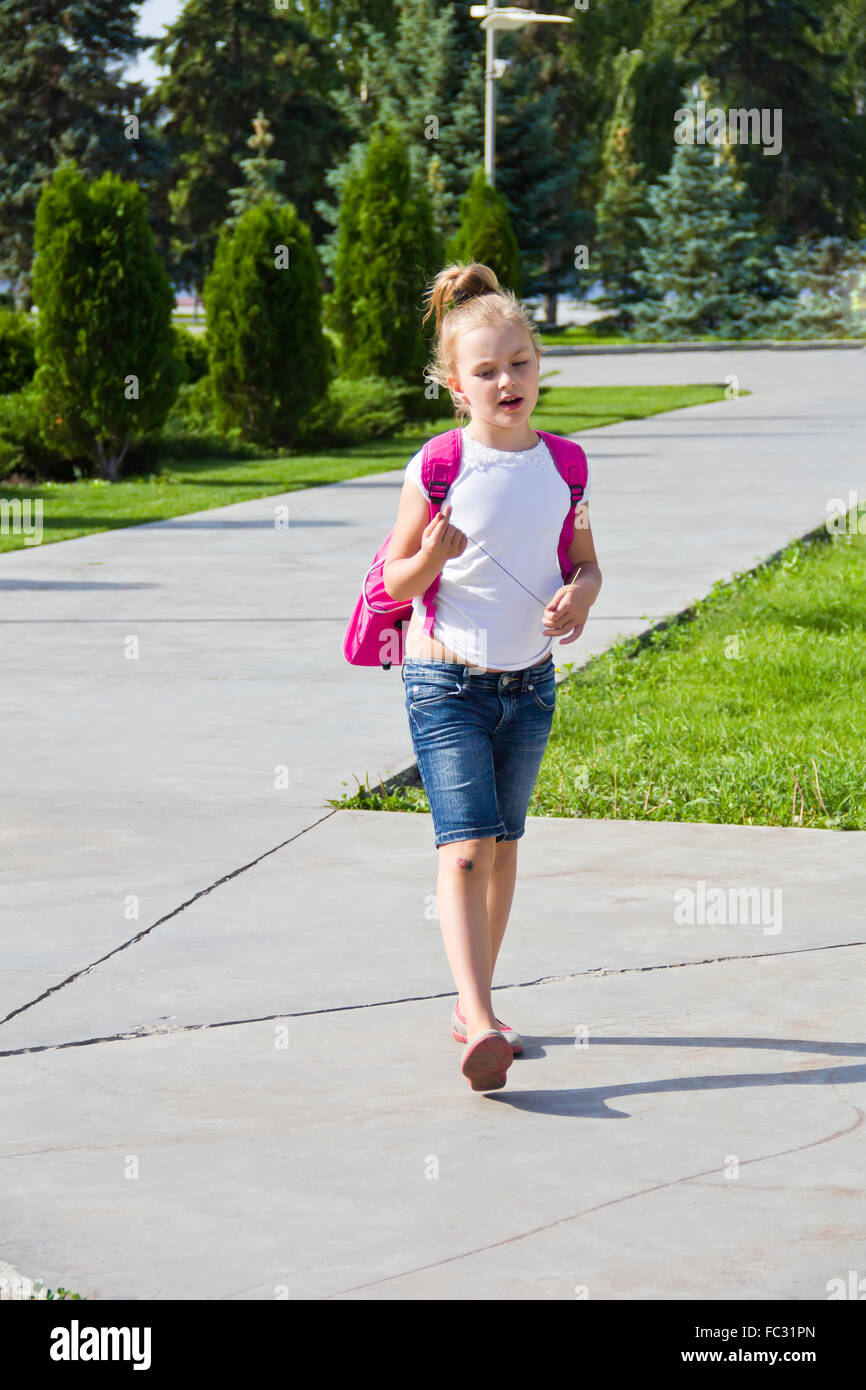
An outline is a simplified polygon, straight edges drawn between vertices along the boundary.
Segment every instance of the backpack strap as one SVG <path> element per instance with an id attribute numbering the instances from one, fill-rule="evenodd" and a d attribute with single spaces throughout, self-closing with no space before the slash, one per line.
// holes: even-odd
<path id="1" fill-rule="evenodd" d="M 574 533 L 575 508 L 582 499 L 587 484 L 588 468 L 585 452 L 576 441 L 536 429 L 536 433 L 545 441 L 560 475 L 570 488 L 570 506 L 561 531 L 557 554 L 563 581 L 574 567 L 568 556 Z"/>
<path id="2" fill-rule="evenodd" d="M 462 433 L 460 429 L 453 429 L 433 437 L 425 443 L 422 456 L 421 474 L 422 482 L 429 494 L 430 522 L 437 515 L 443 504 L 446 496 L 460 469 L 462 449 Z M 435 612 L 435 594 L 438 588 L 441 575 L 437 575 L 423 595 L 426 613 L 423 631 L 432 636 Z"/>

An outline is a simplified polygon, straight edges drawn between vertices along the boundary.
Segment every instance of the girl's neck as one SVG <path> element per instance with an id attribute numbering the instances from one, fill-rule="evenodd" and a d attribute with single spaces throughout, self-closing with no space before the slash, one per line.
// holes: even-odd
<path id="1" fill-rule="evenodd" d="M 486 447 L 503 452 L 523 452 L 532 449 L 539 441 L 540 436 L 527 425 L 525 440 L 515 442 L 510 431 L 500 431 L 490 427 L 484 422 L 475 421 L 465 426 L 466 432 L 469 437 Z"/>

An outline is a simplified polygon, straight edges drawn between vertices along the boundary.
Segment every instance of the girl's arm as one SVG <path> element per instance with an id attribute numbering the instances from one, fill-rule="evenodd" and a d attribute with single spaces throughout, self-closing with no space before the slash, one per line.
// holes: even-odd
<path id="1" fill-rule="evenodd" d="M 393 599 L 403 602 L 426 592 L 449 558 L 462 554 L 467 544 L 467 537 L 449 522 L 451 505 L 447 504 L 429 521 L 429 504 L 412 480 L 407 478 L 403 486 L 398 513 L 382 573 L 384 588 Z"/>
<path id="2" fill-rule="evenodd" d="M 568 557 L 574 568 L 567 583 L 572 587 L 579 589 L 582 597 L 586 596 L 588 609 L 595 601 L 601 588 L 602 578 L 597 559 L 587 508 L 579 506 L 575 519 L 575 528 L 572 542 L 568 551 Z"/>
<path id="3" fill-rule="evenodd" d="M 598 564 L 586 506 L 578 508 L 575 520 L 575 532 L 567 556 L 574 566 L 569 582 L 557 591 L 544 613 L 543 633 L 554 636 L 565 643 L 575 641 L 582 633 L 590 608 L 595 601 L 601 588 L 602 578 Z"/>

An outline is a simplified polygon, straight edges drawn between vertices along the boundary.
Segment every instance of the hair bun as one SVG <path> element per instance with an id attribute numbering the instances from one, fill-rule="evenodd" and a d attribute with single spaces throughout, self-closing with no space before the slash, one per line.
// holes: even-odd
<path id="1" fill-rule="evenodd" d="M 454 290 L 452 297 L 453 302 L 456 307 L 465 303 L 472 299 L 493 293 L 498 293 L 498 291 L 488 288 L 465 287 L 461 286 Z"/>

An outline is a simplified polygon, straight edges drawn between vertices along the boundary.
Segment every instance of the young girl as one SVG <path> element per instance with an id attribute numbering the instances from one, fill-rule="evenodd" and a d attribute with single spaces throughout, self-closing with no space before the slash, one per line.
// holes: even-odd
<path id="1" fill-rule="evenodd" d="M 492 976 L 509 915 L 515 885 L 517 845 L 553 721 L 555 702 L 554 638 L 568 643 L 579 638 L 602 583 L 587 514 L 577 514 L 569 558 L 575 569 L 564 586 L 556 552 L 571 495 L 546 446 L 528 423 L 537 402 L 541 343 L 527 312 L 486 265 L 450 265 L 433 280 L 425 322 L 436 311 L 436 359 L 427 374 L 450 390 L 458 421 L 464 420 L 460 470 L 438 515 L 429 522 L 429 497 L 421 481 L 421 451 L 409 462 L 382 580 L 396 600 L 414 600 L 402 669 L 412 743 L 432 814 L 438 858 L 438 908 L 445 949 L 458 993 L 452 1020 L 452 1036 L 466 1044 L 460 1068 L 475 1091 L 504 1087 L 508 1067 L 524 1047 L 518 1034 L 494 1015 L 491 994 Z M 438 574 L 433 635 L 425 634 L 422 596 Z"/>

